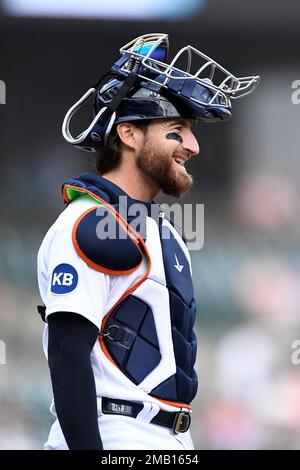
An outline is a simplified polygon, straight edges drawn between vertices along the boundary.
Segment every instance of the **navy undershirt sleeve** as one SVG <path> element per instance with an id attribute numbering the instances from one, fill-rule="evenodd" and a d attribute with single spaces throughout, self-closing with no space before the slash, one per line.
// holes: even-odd
<path id="1" fill-rule="evenodd" d="M 49 327 L 48 357 L 56 412 L 66 441 L 70 450 L 102 450 L 103 448 L 98 426 L 95 381 L 90 359 L 90 355 L 99 333 L 98 328 L 83 316 L 69 312 L 57 312 L 50 315 L 47 320 Z"/>

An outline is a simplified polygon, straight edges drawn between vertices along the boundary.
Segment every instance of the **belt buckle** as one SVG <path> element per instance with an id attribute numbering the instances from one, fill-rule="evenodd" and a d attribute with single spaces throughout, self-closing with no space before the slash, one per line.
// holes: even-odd
<path id="1" fill-rule="evenodd" d="M 173 427 L 173 431 L 175 434 L 187 432 L 190 426 L 191 422 L 191 413 L 185 411 L 181 411 L 177 413 L 175 418 Z"/>

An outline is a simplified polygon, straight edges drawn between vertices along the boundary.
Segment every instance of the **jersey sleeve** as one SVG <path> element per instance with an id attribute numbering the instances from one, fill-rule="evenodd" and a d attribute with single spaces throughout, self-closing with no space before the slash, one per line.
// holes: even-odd
<path id="1" fill-rule="evenodd" d="M 77 313 L 88 319 L 100 329 L 102 320 L 105 315 L 110 283 L 109 275 L 98 271 L 89 266 L 77 253 L 72 242 L 72 234 L 73 222 L 72 218 L 65 218 L 62 222 L 58 224 L 49 238 L 41 246 L 38 256 L 38 273 L 40 292 L 46 308 L 46 318 L 51 314 L 58 311 L 68 311 Z"/>

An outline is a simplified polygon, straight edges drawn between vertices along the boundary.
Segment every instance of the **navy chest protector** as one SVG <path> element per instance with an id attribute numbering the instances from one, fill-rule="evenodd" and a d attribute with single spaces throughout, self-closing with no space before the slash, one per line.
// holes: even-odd
<path id="1" fill-rule="evenodd" d="M 159 217 L 159 234 L 169 307 L 165 314 L 170 316 L 173 350 L 176 366 L 176 372 L 151 390 L 150 395 L 169 402 L 190 404 L 197 392 L 197 378 L 194 368 L 196 356 L 196 337 L 193 329 L 196 311 L 193 287 L 188 261 L 182 247 L 168 226 L 163 225 L 163 219 Z M 161 355 L 153 313 L 149 304 L 134 295 L 134 289 L 131 294 L 127 293 L 106 316 L 100 334 L 100 344 L 103 343 L 110 360 L 117 366 L 128 379 L 138 386 L 160 363 Z M 125 275 L 132 272 L 139 267 L 145 254 L 143 247 L 147 245 L 147 233 L 138 240 L 133 237 L 123 240 L 101 240 L 97 237 L 95 224 L 98 223 L 100 214 L 95 217 L 95 213 L 98 209 L 94 206 L 79 218 L 73 229 L 73 243 L 79 256 L 94 269 L 114 275 Z M 73 180 L 62 189 L 67 203 L 82 195 L 88 195 L 107 209 L 111 217 L 116 219 L 120 226 L 118 230 L 130 232 L 131 227 L 129 217 L 120 224 L 119 220 L 118 205 L 108 196 L 107 189 L 99 192 L 96 186 L 89 184 L 81 178 L 81 180 Z M 162 230 L 169 230 L 169 237 L 162 236 Z M 40 307 L 39 313 L 43 316 L 45 307 Z M 141 280 L 147 282 L 147 275 Z"/>
<path id="2" fill-rule="evenodd" d="M 193 328 L 195 320 L 196 308 L 192 281 L 189 268 L 181 271 L 183 266 L 187 267 L 187 258 L 171 231 L 169 239 L 162 238 L 162 227 L 160 218 L 160 234 L 164 267 L 169 298 L 173 346 L 176 364 L 176 373 L 152 390 L 150 394 L 159 399 L 190 404 L 197 392 L 197 377 L 194 368 L 197 345 L 196 338 Z M 161 357 L 155 324 L 151 308 L 140 298 L 135 297 L 133 293 L 125 298 L 111 311 L 106 322 L 102 335 L 105 346 L 110 356 L 123 373 L 138 386 L 145 378 L 159 364 Z M 174 269 L 174 253 L 176 253 L 176 260 L 178 269 Z"/>

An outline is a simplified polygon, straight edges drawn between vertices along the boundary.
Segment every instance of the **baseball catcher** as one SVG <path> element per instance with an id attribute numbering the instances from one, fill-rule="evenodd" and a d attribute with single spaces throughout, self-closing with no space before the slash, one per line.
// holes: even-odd
<path id="1" fill-rule="evenodd" d="M 189 253 L 180 231 L 154 200 L 159 191 L 178 198 L 192 187 L 193 179 L 186 169 L 189 160 L 200 152 L 192 127 L 199 122 L 218 122 L 230 119 L 232 112 L 231 102 L 252 92 L 260 79 L 256 76 L 237 78 L 216 62 L 192 46 L 183 47 L 172 60 L 168 60 L 168 34 L 145 34 L 120 48 L 120 57 L 108 72 L 69 109 L 63 123 L 63 135 L 68 143 L 95 155 L 95 173 L 86 173 L 65 182 L 61 188 L 66 207 L 46 234 L 38 253 L 38 283 L 43 304 L 37 308 L 45 322 L 44 348 L 49 364 L 54 398 L 50 410 L 56 418 L 44 449 L 174 449 L 183 450 L 194 449 L 189 430 L 192 412 L 191 404 L 197 392 L 197 378 L 194 366 L 196 355 L 196 337 L 193 329 L 196 311 Z M 88 127 L 75 137 L 71 131 L 71 120 L 84 104 L 93 101 L 94 114 Z"/>

